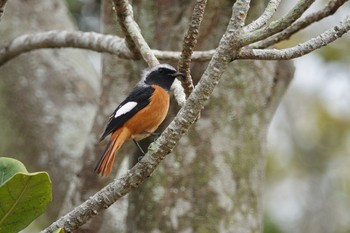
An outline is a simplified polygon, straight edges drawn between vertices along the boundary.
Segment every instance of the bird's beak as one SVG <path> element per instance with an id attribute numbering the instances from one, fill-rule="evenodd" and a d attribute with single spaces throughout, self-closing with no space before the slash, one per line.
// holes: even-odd
<path id="1" fill-rule="evenodd" d="M 185 74 L 180 72 L 177 72 L 173 74 L 170 76 L 175 77 L 179 79 L 181 78 L 182 79 L 186 78 L 186 75 Z"/>

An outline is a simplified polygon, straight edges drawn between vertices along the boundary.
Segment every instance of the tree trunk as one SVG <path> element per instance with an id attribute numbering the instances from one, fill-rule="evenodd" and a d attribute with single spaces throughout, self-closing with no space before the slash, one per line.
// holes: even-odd
<path id="1" fill-rule="evenodd" d="M 0 67 L 1 78 L 0 83 L 0 120 L 2 128 L 0 132 L 1 142 L 0 155 L 14 157 L 24 162 L 30 172 L 44 170 L 49 172 L 53 186 L 53 201 L 49 208 L 50 221 L 56 218 L 69 183 L 80 162 L 80 156 L 86 141 L 96 109 L 96 102 L 99 91 L 99 80 L 95 71 L 87 59 L 86 53 L 78 50 L 64 49 L 66 50 L 45 50 L 29 53 L 21 56 Z M 46 1 L 34 0 L 23 1 L 13 0 L 8 2 L 5 13 L 0 25 L 1 31 L 0 43 L 5 44 L 15 37 L 26 33 L 59 29 L 73 30 L 74 26 L 63 2 L 59 0 Z"/>
<path id="2" fill-rule="evenodd" d="M 182 139 L 173 154 L 167 157 L 151 178 L 141 188 L 134 191 L 130 196 L 129 215 L 133 214 L 128 226 L 130 232 L 262 232 L 262 222 L 263 218 L 262 199 L 266 131 L 281 97 L 286 89 L 293 74 L 293 70 L 289 62 L 263 62 L 259 61 L 251 62 L 235 62 L 226 73 L 201 117 L 189 133 L 188 137 Z"/>
<path id="3" fill-rule="evenodd" d="M 262 206 L 262 196 L 264 169 L 264 159 L 266 131 L 281 97 L 293 75 L 293 69 L 289 62 L 238 61 L 231 64 L 204 111 L 187 136 L 182 139 L 172 154 L 167 157 L 149 180 L 129 195 L 129 206 L 127 227 L 129 232 L 262 232 L 263 211 Z M 173 50 L 181 50 L 179 42 L 183 36 L 188 24 L 188 16 L 193 6 L 182 3 L 161 1 L 155 6 L 150 2 L 135 2 L 134 11 L 143 33 L 148 41 L 153 42 L 153 48 Z M 231 3 L 218 1 L 209 1 L 197 46 L 198 50 L 215 48 L 231 14 Z M 191 73 L 196 82 L 201 75 L 205 64 L 194 64 Z M 158 10 L 147 13 L 147 9 L 152 9 L 156 7 Z M 173 111 L 179 107 L 173 106 Z M 175 25 L 170 27 L 165 25 Z"/>
<path id="4" fill-rule="evenodd" d="M 108 141 L 108 137 L 100 144 L 99 139 L 108 121 L 109 116 L 114 110 L 124 99 L 135 84 L 139 81 L 141 65 L 136 61 L 124 60 L 108 54 L 102 54 L 102 67 L 101 94 L 99 98 L 99 103 L 97 111 L 90 134 L 90 141 L 86 144 L 82 155 L 82 159 L 76 176 L 70 186 L 70 192 L 67 193 L 65 201 L 65 207 L 61 210 L 61 214 L 64 214 L 86 200 L 90 196 L 98 191 L 119 174 L 124 174 L 127 170 L 128 166 L 128 162 L 123 160 L 131 153 L 135 147 L 130 143 L 126 143 L 117 154 L 112 173 L 108 178 L 99 176 L 93 172 L 93 170 Z M 105 232 L 125 232 L 125 222 L 127 211 L 127 197 L 124 198 L 99 215 L 87 224 L 80 228 L 75 232 Z M 110 0 L 105 0 L 101 2 L 101 32 L 105 34 L 124 36 L 122 33 L 117 20 L 116 15 Z"/>

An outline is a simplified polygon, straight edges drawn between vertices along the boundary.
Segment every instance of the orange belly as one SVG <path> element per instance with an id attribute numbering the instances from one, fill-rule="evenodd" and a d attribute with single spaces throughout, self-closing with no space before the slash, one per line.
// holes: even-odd
<path id="1" fill-rule="evenodd" d="M 128 128 L 131 134 L 131 138 L 139 141 L 151 135 L 146 132 L 154 132 L 164 120 L 168 112 L 169 108 L 169 104 L 170 98 L 168 93 L 162 88 L 156 85 L 151 86 L 156 89 L 150 99 L 150 104 L 135 114 L 135 116 L 125 123 L 124 127 Z"/>

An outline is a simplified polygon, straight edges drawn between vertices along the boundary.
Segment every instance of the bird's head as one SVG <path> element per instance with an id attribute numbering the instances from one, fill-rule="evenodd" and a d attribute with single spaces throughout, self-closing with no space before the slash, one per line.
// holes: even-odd
<path id="1" fill-rule="evenodd" d="M 160 64 L 150 69 L 146 69 L 143 74 L 143 79 L 146 84 L 151 85 L 155 84 L 167 90 L 169 90 L 175 79 L 176 78 L 184 78 L 185 74 L 178 72 L 177 72 L 175 68 L 168 64 Z"/>

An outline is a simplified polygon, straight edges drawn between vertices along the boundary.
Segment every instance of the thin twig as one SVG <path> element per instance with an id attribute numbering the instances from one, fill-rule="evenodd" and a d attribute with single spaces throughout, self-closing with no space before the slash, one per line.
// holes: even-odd
<path id="1" fill-rule="evenodd" d="M 280 4 L 281 0 L 270 0 L 263 13 L 260 17 L 248 25 L 244 27 L 244 31 L 249 32 L 256 30 L 266 25 L 269 19 L 270 20 Z"/>
<path id="2" fill-rule="evenodd" d="M 277 20 L 272 22 L 268 25 L 262 28 L 257 30 L 250 33 L 246 33 L 242 35 L 242 40 L 244 45 L 248 45 L 255 42 L 262 40 L 270 36 L 283 30 L 288 27 L 294 22 L 301 17 L 301 16 L 312 4 L 315 0 L 299 0 L 297 4 L 285 15 L 281 18 Z"/>
<path id="3" fill-rule="evenodd" d="M 299 20 L 281 32 L 274 35 L 262 41 L 256 43 L 252 45 L 252 48 L 266 48 L 279 42 L 283 40 L 287 40 L 288 39 L 294 34 L 299 31 L 316 22 L 321 20 L 326 17 L 335 13 L 338 9 L 341 6 L 346 2 L 349 0 L 330 0 L 323 9 L 320 10 L 311 14 L 300 20 Z"/>
<path id="4" fill-rule="evenodd" d="M 350 16 L 347 17 L 337 25 L 330 29 L 324 32 L 318 36 L 296 46 L 290 48 L 278 50 L 279 49 L 242 49 L 238 55 L 238 59 L 249 59 L 272 60 L 286 60 L 295 58 L 300 57 L 313 51 L 324 46 L 325 46 L 334 41 L 342 36 L 350 30 Z"/>
<path id="5" fill-rule="evenodd" d="M 181 72 L 186 74 L 186 78 L 182 82 L 186 96 L 188 97 L 194 88 L 192 78 L 190 73 L 190 69 L 191 57 L 193 53 L 194 48 L 197 42 L 197 38 L 199 34 L 200 26 L 202 21 L 206 6 L 207 0 L 202 0 L 200 1 L 196 1 L 192 15 L 190 25 L 183 42 L 183 48 L 180 59 L 178 63 L 178 70 Z"/>
<path id="6" fill-rule="evenodd" d="M 129 16 L 133 17 L 132 9 L 131 8 L 127 2 L 128 1 L 123 1 L 113 0 L 113 3 L 114 7 L 117 17 L 118 21 L 125 36 L 126 43 L 128 48 L 129 48 L 135 59 L 139 59 L 141 56 L 140 52 L 134 42 L 130 35 L 126 25 L 126 20 L 127 16 Z"/>

